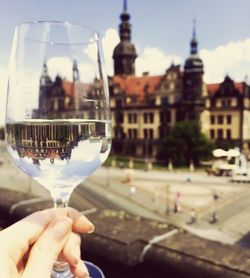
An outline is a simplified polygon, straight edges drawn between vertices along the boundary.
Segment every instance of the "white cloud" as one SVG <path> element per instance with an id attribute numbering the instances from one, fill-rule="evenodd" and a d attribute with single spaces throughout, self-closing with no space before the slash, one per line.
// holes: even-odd
<path id="1" fill-rule="evenodd" d="M 112 57 L 114 48 L 118 44 L 120 39 L 116 30 L 111 28 L 107 30 L 106 31 L 102 39 L 102 43 L 104 52 L 105 66 L 107 74 L 112 76 L 113 74 L 113 61 Z M 91 44 L 87 46 L 89 47 L 83 49 L 83 51 L 92 61 L 96 61 L 96 55 L 97 53 L 96 44 Z"/>
<path id="2" fill-rule="evenodd" d="M 107 74 L 112 76 L 114 72 L 113 68 L 114 68 L 113 62 L 113 58 L 112 57 L 115 46 L 119 43 L 120 39 L 118 34 L 116 30 L 114 29 L 108 29 L 105 33 L 105 34 L 102 40 L 103 47 L 104 51 L 105 63 Z"/>
<path id="3" fill-rule="evenodd" d="M 72 81 L 72 76 L 73 78 L 72 71 L 72 60 L 69 58 L 65 56 L 66 57 L 56 57 L 50 58 L 47 62 L 48 71 L 48 75 L 53 79 L 58 75 L 63 78 L 65 78 L 68 80 Z"/>
<path id="4" fill-rule="evenodd" d="M 7 90 L 8 71 L 7 69 L 1 68 L 0 71 L 0 125 L 1 127 L 4 123 L 5 119 L 5 110 Z"/>
<path id="5" fill-rule="evenodd" d="M 181 59 L 179 56 L 170 54 L 166 54 L 161 50 L 155 47 L 148 47 L 143 50 L 141 54 L 139 54 L 137 59 L 136 60 L 136 74 L 141 76 L 143 72 L 149 72 L 151 76 L 152 75 L 163 74 L 165 71 L 170 65 L 173 61 L 176 65 L 181 63 Z"/>
<path id="6" fill-rule="evenodd" d="M 181 59 L 179 56 L 171 54 L 166 54 L 158 48 L 154 47 L 147 47 L 141 50 L 140 46 L 137 43 L 136 46 L 138 56 L 136 60 L 136 74 L 141 76 L 143 72 L 148 71 L 153 75 L 156 74 L 161 74 L 165 72 L 165 71 L 170 65 L 173 60 L 175 64 L 181 63 Z M 103 45 L 106 65 L 106 69 L 108 74 L 112 76 L 114 72 L 113 58 L 112 57 L 115 46 L 119 43 L 120 39 L 117 30 L 113 29 L 108 29 L 105 33 L 102 41 Z"/>
<path id="7" fill-rule="evenodd" d="M 203 49 L 199 52 L 202 59 L 204 64 L 204 79 L 206 83 L 221 82 L 227 74 L 236 81 L 240 81 L 244 80 L 247 74 L 250 79 L 250 38 L 248 39 L 236 42 L 231 42 L 225 45 L 221 45 L 213 49 Z M 156 47 L 148 47 L 142 48 L 136 44 L 136 46 L 138 57 L 136 60 L 136 74 L 140 76 L 143 72 L 148 71 L 150 75 L 163 74 L 172 62 L 183 65 L 184 61 L 187 57 L 181 58 L 177 55 L 167 53 Z M 119 42 L 119 35 L 115 29 L 108 29 L 105 33 L 103 39 L 102 39 L 106 64 L 106 70 L 109 75 L 113 75 L 113 61 L 112 57 L 114 48 Z M 53 76 L 59 73 L 58 68 L 63 69 L 62 76 L 72 81 L 72 60 L 66 57 L 59 57 L 48 60 L 48 66 L 49 74 Z M 85 77 L 85 80 L 89 80 L 93 79 L 95 73 L 91 61 L 97 57 L 92 56 L 97 52 L 90 49 L 84 49 L 83 51 L 87 56 L 84 63 L 82 62 L 78 65 L 80 76 Z M 7 88 L 7 74 L 8 70 L 4 68 L 0 68 L 0 125 L 4 124 L 5 103 L 5 99 Z"/>
<path id="8" fill-rule="evenodd" d="M 226 45 L 222 45 L 215 48 L 211 50 L 203 49 L 200 52 L 200 56 L 203 61 L 205 74 L 204 75 L 204 81 L 208 83 L 221 82 L 227 73 L 231 78 L 237 81 L 243 81 L 246 75 L 250 76 L 250 39 L 240 41 L 236 42 L 231 42 Z"/>
<path id="9" fill-rule="evenodd" d="M 68 57 L 64 56 L 66 57 L 54 57 L 48 60 L 47 64 L 48 68 L 48 73 L 50 77 L 54 80 L 56 76 L 57 75 L 58 75 L 64 79 L 71 81 L 73 80 L 73 71 L 72 73 L 73 64 L 72 60 Z M 80 78 L 83 82 L 92 82 L 95 76 L 97 75 L 95 66 L 94 65 L 89 59 L 93 53 L 87 49 L 85 49 L 88 54 L 86 54 L 90 56 L 85 63 L 80 63 L 79 62 L 78 67 Z"/>

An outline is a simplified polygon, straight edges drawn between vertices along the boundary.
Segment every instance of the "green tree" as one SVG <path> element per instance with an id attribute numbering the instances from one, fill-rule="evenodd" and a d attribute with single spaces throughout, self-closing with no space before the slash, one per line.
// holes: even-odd
<path id="1" fill-rule="evenodd" d="M 199 165 L 200 161 L 207 159 L 211 157 L 214 145 L 201 131 L 199 123 L 196 121 L 183 121 L 175 124 L 170 130 L 168 135 L 164 138 L 163 143 L 159 148 L 158 159 L 166 161 L 172 158 L 174 165 L 180 166 L 185 165 L 189 165 L 191 159 L 195 165 Z"/>

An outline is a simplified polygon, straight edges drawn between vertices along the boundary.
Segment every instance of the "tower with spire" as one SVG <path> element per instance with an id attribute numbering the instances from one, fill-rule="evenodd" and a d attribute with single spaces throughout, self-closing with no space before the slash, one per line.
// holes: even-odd
<path id="1" fill-rule="evenodd" d="M 201 59 L 198 54 L 198 42 L 196 36 L 196 22 L 194 19 L 193 26 L 193 31 L 191 40 L 190 45 L 190 54 L 185 62 L 183 76 L 183 103 L 185 107 L 184 119 L 189 120 L 199 119 L 201 111 L 204 109 L 203 88 L 203 76 L 204 72 L 203 67 L 203 63 Z"/>
<path id="2" fill-rule="evenodd" d="M 120 16 L 121 22 L 119 26 L 119 30 L 120 40 L 119 44 L 115 47 L 113 54 L 114 66 L 114 75 L 135 75 L 135 60 L 137 56 L 135 47 L 131 42 L 131 25 L 129 21 L 130 20 L 130 16 L 128 12 L 127 11 L 127 0 L 124 0 L 123 5 L 123 11 L 121 15 Z"/>
<path id="3" fill-rule="evenodd" d="M 72 67 L 73 75 L 73 82 L 79 81 L 80 80 L 78 67 L 77 64 L 76 60 L 74 60 L 73 63 L 73 69 Z"/>

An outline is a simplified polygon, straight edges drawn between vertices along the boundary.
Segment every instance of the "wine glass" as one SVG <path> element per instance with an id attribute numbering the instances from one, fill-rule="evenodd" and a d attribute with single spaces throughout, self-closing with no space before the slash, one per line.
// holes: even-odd
<path id="1" fill-rule="evenodd" d="M 111 123 L 107 77 L 104 68 L 104 62 L 101 42 L 98 32 L 88 27 L 67 22 L 54 22 L 41 21 L 21 24 L 15 30 L 11 54 L 8 87 L 6 115 L 6 130 L 7 150 L 16 165 L 49 191 L 56 207 L 67 207 L 69 198 L 74 188 L 94 171 L 104 162 L 108 155 L 111 147 Z M 67 264 L 63 262 L 56 262 L 52 277 L 72 277 Z"/>

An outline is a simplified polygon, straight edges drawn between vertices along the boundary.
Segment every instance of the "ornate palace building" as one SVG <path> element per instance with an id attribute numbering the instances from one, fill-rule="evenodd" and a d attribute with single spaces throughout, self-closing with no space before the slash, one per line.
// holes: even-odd
<path id="1" fill-rule="evenodd" d="M 120 42 L 115 48 L 113 53 L 114 65 L 114 76 L 109 78 L 109 84 L 111 100 L 113 135 L 113 149 L 114 153 L 120 153 L 143 157 L 155 157 L 162 139 L 167 133 L 169 128 L 179 121 L 188 120 L 199 120 L 203 133 L 220 145 L 227 143 L 233 146 L 242 147 L 242 143 L 250 143 L 250 87 L 244 82 L 236 83 L 227 75 L 221 84 L 205 84 L 203 80 L 203 63 L 198 54 L 198 43 L 194 26 L 193 32 L 190 44 L 190 55 L 186 60 L 183 69 L 178 65 L 171 65 L 163 75 L 151 76 L 147 72 L 140 77 L 135 76 L 135 60 L 137 56 L 135 47 L 131 41 L 131 31 L 130 16 L 127 10 L 127 4 L 124 0 L 123 12 L 120 17 L 121 21 L 119 26 Z"/>

